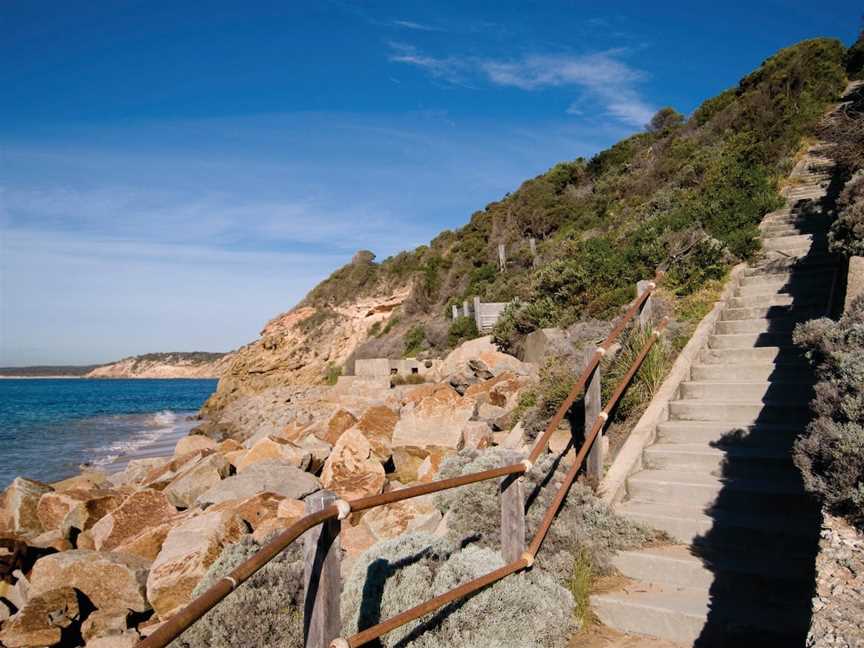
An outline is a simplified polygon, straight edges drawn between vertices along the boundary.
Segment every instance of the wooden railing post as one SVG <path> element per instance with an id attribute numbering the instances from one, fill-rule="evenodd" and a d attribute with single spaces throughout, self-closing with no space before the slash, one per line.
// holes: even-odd
<path id="1" fill-rule="evenodd" d="M 592 428 L 602 409 L 601 384 L 601 371 L 599 363 L 585 387 L 584 396 L 584 429 L 586 435 Z M 591 448 L 587 458 L 586 472 L 589 477 L 596 479 L 598 483 L 602 480 L 605 456 L 605 438 L 601 430 Z M 585 352 L 585 366 L 591 361 L 596 351 L 595 347 L 589 347 Z"/>
<path id="2" fill-rule="evenodd" d="M 339 520 L 331 519 L 307 531 L 304 537 L 304 583 L 305 587 L 304 600 L 304 648 L 328 648 L 331 641 L 339 637 L 341 629 L 340 599 L 341 593 L 340 558 L 341 549 L 339 539 L 341 524 Z M 333 504 L 337 499 L 335 494 L 329 491 L 323 490 L 310 495 L 305 499 L 306 513 L 315 513 Z"/>
<path id="3" fill-rule="evenodd" d="M 650 294 L 643 304 L 639 316 L 639 326 L 644 330 L 651 328 L 651 323 L 653 316 L 653 294 Z M 639 297 L 655 283 L 650 280 L 643 280 L 636 283 L 637 298 Z"/>
<path id="4" fill-rule="evenodd" d="M 525 537 L 526 533 L 525 514 L 524 481 L 521 475 L 509 475 L 499 480 L 499 485 L 501 512 L 501 551 L 505 563 L 510 563 L 519 559 L 525 550 Z"/>

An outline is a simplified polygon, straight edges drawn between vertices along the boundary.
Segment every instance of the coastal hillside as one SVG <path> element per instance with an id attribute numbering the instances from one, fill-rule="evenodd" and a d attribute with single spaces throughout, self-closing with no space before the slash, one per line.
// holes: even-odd
<path id="1" fill-rule="evenodd" d="M 171 352 L 167 353 L 153 353 L 128 357 L 115 362 L 101 365 L 56 365 L 13 367 L 0 367 L 0 377 L 13 378 L 196 378 L 218 378 L 224 373 L 233 360 L 233 353 L 185 352 Z"/>
<path id="2" fill-rule="evenodd" d="M 610 320 L 633 295 L 633 284 L 665 269 L 665 288 L 683 297 L 722 277 L 733 263 L 752 257 L 759 250 L 758 223 L 764 214 L 782 204 L 779 189 L 805 139 L 813 134 L 820 117 L 844 88 L 848 53 L 837 39 L 812 39 L 779 51 L 733 87 L 704 102 L 689 117 L 663 107 L 643 130 L 588 159 L 564 161 L 475 213 L 462 229 L 442 232 L 428 244 L 377 262 L 373 252 L 362 251 L 315 288 L 296 306 L 268 322 L 257 340 L 237 351 L 203 413 L 213 419 L 232 401 L 277 386 L 321 383 L 352 372 L 355 358 L 442 355 L 456 344 L 479 334 L 467 318 L 450 320 L 451 307 L 476 297 L 488 302 L 512 302 L 495 326 L 495 340 L 501 349 L 518 354 L 523 336 L 539 327 L 565 327 L 584 320 Z M 503 244 L 507 263 L 499 268 L 498 250 Z"/>
<path id="3" fill-rule="evenodd" d="M 231 362 L 233 354 L 198 352 L 173 352 L 169 353 L 153 353 L 125 358 L 116 362 L 97 367 L 85 374 L 85 378 L 216 378 L 222 375 Z"/>

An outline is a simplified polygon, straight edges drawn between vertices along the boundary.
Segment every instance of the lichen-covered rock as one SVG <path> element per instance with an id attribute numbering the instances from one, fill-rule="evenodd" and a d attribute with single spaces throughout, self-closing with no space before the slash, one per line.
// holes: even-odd
<path id="1" fill-rule="evenodd" d="M 238 541 L 247 531 L 245 523 L 233 511 L 213 511 L 193 517 L 171 530 L 163 543 L 160 553 L 153 562 L 147 581 L 147 597 L 160 619 L 166 619 L 191 600 L 192 591 L 204 576 L 210 566 L 219 556 L 224 546 Z"/>
<path id="2" fill-rule="evenodd" d="M 430 481 L 436 476 L 443 461 L 446 457 L 456 453 L 454 449 L 447 447 L 427 446 L 423 447 L 411 446 L 394 447 L 392 457 L 395 468 L 395 474 L 400 482 L 407 483 L 418 481 Z"/>
<path id="3" fill-rule="evenodd" d="M 161 458 L 146 458 L 130 460 L 123 471 L 111 474 L 107 477 L 107 481 L 114 487 L 133 485 L 140 484 L 149 473 L 155 469 L 165 466 L 170 462 L 171 459 Z"/>
<path id="4" fill-rule="evenodd" d="M 149 563 L 139 557 L 121 553 L 74 550 L 45 556 L 35 563 L 30 580 L 30 595 L 35 596 L 63 587 L 71 587 L 83 593 L 96 608 L 104 612 L 121 612 L 125 614 L 127 610 L 142 612 L 149 610 L 150 606 L 145 596 L 145 587 Z"/>
<path id="5" fill-rule="evenodd" d="M 492 445 L 492 430 L 486 421 L 473 421 L 466 424 L 463 430 L 463 446 L 468 449 L 482 449 Z"/>
<path id="6" fill-rule="evenodd" d="M 50 485 L 18 476 L 7 488 L 0 499 L 0 529 L 5 529 L 17 534 L 34 536 L 40 534 L 44 529 L 38 517 L 38 507 L 39 501 L 44 494 L 53 490 Z"/>
<path id="7" fill-rule="evenodd" d="M 430 388 L 424 385 L 406 395 L 406 402 L 393 432 L 392 441 L 392 448 L 405 446 L 422 447 L 432 446 L 460 449 L 462 441 L 462 429 L 475 413 L 476 401 L 461 396 L 447 384 L 440 384 Z"/>
<path id="8" fill-rule="evenodd" d="M 485 336 L 465 342 L 450 353 L 444 360 L 441 367 L 442 375 L 447 375 L 460 373 L 473 374 L 477 372 L 477 366 L 482 365 L 488 371 L 490 376 L 496 376 L 506 371 L 519 375 L 531 375 L 535 370 L 533 366 L 522 362 L 514 357 L 499 351 L 492 341 L 492 336 Z"/>
<path id="9" fill-rule="evenodd" d="M 301 648 L 303 644 L 303 621 L 302 612 L 303 576 L 302 543 L 296 542 L 266 565 L 170 645 L 170 648 L 235 648 L 239 646 L 253 646 L 257 648 Z M 239 543 L 228 546 L 211 566 L 193 594 L 197 596 L 254 554 L 261 546 L 246 535 Z"/>
<path id="10" fill-rule="evenodd" d="M 322 485 L 346 499 L 354 499 L 381 493 L 386 480 L 385 471 L 381 463 L 372 456 L 371 444 L 359 430 L 351 429 L 341 435 L 324 465 L 321 478 Z"/>
<path id="11" fill-rule="evenodd" d="M 37 509 L 37 514 L 45 531 L 58 530 L 67 535 L 72 528 L 82 531 L 91 527 L 99 520 L 121 503 L 122 497 L 119 493 L 78 489 L 48 492 L 41 496 Z"/>
<path id="12" fill-rule="evenodd" d="M 35 648 L 55 645 L 61 642 L 63 629 L 68 627 L 78 619 L 80 612 L 76 592 L 70 587 L 61 587 L 31 597 L 24 607 L 4 623 L 0 632 L 0 644 L 10 648 Z"/>
<path id="13" fill-rule="evenodd" d="M 180 474 L 169 483 L 163 491 L 171 504 L 179 508 L 191 508 L 199 496 L 228 476 L 230 469 L 230 463 L 222 454 L 216 453 L 202 459 Z"/>
<path id="14" fill-rule="evenodd" d="M 392 452 L 392 437 L 399 415 L 390 408 L 382 405 L 368 407 L 363 413 L 355 426 L 369 440 L 374 457 L 383 463 L 390 459 Z"/>
<path id="15" fill-rule="evenodd" d="M 392 503 L 369 510 L 363 515 L 361 523 L 376 541 L 380 541 L 392 539 L 406 532 L 423 532 L 431 534 L 436 529 L 442 518 L 440 511 L 434 505 L 432 496 L 425 496 Z"/>
<path id="16" fill-rule="evenodd" d="M 326 427 L 322 432 L 320 438 L 332 445 L 335 445 L 343 433 L 350 428 L 357 422 L 357 418 L 350 412 L 344 409 L 339 409 L 329 420 Z"/>
<path id="17" fill-rule="evenodd" d="M 541 569 L 535 568 L 528 572 L 511 575 L 446 610 L 398 628 L 382 637 L 382 646 L 410 648 L 456 646 L 467 648 L 503 648 L 517 645 L 521 648 L 564 647 L 574 628 L 572 595 Z M 343 634 L 352 634 L 504 565 L 500 555 L 493 550 L 469 545 L 465 547 L 422 534 L 407 534 L 393 540 L 377 544 L 359 558 L 344 586 L 342 596 Z"/>
<path id="18" fill-rule="evenodd" d="M 196 509 L 181 512 L 166 519 L 162 523 L 145 527 L 138 533 L 126 539 L 114 548 L 114 551 L 138 556 L 150 562 L 156 559 L 169 532 L 176 527 L 201 511 Z M 86 537 L 86 533 L 79 535 L 79 549 L 81 537 Z"/>
<path id="19" fill-rule="evenodd" d="M 102 551 L 110 551 L 138 534 L 145 528 L 159 525 L 175 515 L 178 511 L 171 503 L 165 493 L 150 489 L 143 489 L 126 498 L 120 505 L 97 522 L 90 530 L 95 549 Z"/>
<path id="20" fill-rule="evenodd" d="M 290 499 L 300 499 L 320 489 L 320 482 L 316 477 L 289 464 L 277 461 L 266 461 L 249 466 L 243 473 L 226 478 L 201 495 L 196 502 L 200 505 L 207 506 L 230 500 L 246 499 L 262 492 L 271 492 Z"/>

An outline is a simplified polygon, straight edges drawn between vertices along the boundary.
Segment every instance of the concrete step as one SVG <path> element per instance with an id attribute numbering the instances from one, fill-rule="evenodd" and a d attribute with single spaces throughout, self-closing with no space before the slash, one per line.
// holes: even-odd
<path id="1" fill-rule="evenodd" d="M 793 331 L 796 325 L 810 318 L 794 318 L 788 316 L 784 317 L 777 316 L 772 318 L 765 317 L 761 318 L 729 320 L 722 319 L 718 321 L 715 327 L 715 334 L 721 334 L 763 333 L 772 332 L 788 332 Z"/>
<path id="2" fill-rule="evenodd" d="M 795 297 L 808 298 L 825 295 L 830 285 L 830 277 L 828 282 L 821 278 L 809 278 L 796 281 L 792 283 L 781 280 L 767 280 L 761 283 L 739 286 L 734 297 L 744 298 L 755 296 L 768 296 L 789 294 Z"/>
<path id="3" fill-rule="evenodd" d="M 788 451 L 792 446 L 796 438 L 804 431 L 805 423 L 787 424 L 776 424 L 762 423 L 750 425 L 744 425 L 719 421 L 701 421 L 669 420 L 658 425 L 657 432 L 658 442 L 666 444 L 709 444 L 719 448 L 742 447 L 758 447 L 775 448 L 779 451 Z"/>
<path id="4" fill-rule="evenodd" d="M 825 309 L 821 307 L 796 307 L 792 305 L 786 306 L 760 306 L 744 308 L 726 308 L 721 312 L 720 321 L 726 322 L 755 319 L 789 319 L 798 322 L 820 317 Z"/>
<path id="5" fill-rule="evenodd" d="M 817 307 L 826 308 L 828 300 L 828 289 L 821 293 L 812 292 L 806 295 L 792 295 L 788 293 L 780 293 L 765 295 L 758 295 L 742 297 L 733 297 L 729 299 L 727 303 L 728 307 L 733 308 L 767 307 L 774 306 Z"/>
<path id="6" fill-rule="evenodd" d="M 628 493 L 632 500 L 669 505 L 696 506 L 707 507 L 716 505 L 728 510 L 741 509 L 749 513 L 785 511 L 804 506 L 808 500 L 799 475 L 793 474 L 787 479 L 775 476 L 763 479 L 734 476 L 720 477 L 706 473 L 685 471 L 648 469 L 637 473 L 628 479 Z"/>
<path id="7" fill-rule="evenodd" d="M 813 380 L 809 369 L 806 364 L 802 363 L 798 366 L 785 365 L 767 362 L 759 363 L 727 365 L 719 364 L 696 364 L 691 367 L 691 380 L 718 383 L 732 383 L 770 381 L 777 381 L 783 383 L 800 383 L 808 387 L 812 384 Z"/>
<path id="8" fill-rule="evenodd" d="M 779 257 L 773 254 L 773 258 L 764 258 L 758 261 L 751 267 L 744 271 L 744 276 L 777 272 L 825 270 L 837 268 L 838 264 L 837 258 L 831 255 L 824 255 L 821 257 L 814 255 L 801 259 L 786 257 Z"/>
<path id="9" fill-rule="evenodd" d="M 769 346 L 778 347 L 787 347 L 792 346 L 792 335 L 790 331 L 783 333 L 754 333 L 732 334 L 715 334 L 709 337 L 709 347 L 713 349 L 737 349 Z"/>
<path id="10" fill-rule="evenodd" d="M 763 237 L 762 244 L 764 249 L 773 250 L 784 250 L 792 248 L 797 248 L 805 246 L 810 246 L 814 240 L 814 236 L 807 234 L 797 235 L 774 237 Z"/>
<path id="11" fill-rule="evenodd" d="M 709 589 L 718 580 L 735 576 L 738 584 L 752 583 L 754 589 L 759 586 L 751 580 L 754 576 L 781 582 L 778 587 L 807 583 L 809 574 L 812 570 L 812 559 L 787 557 L 772 560 L 770 556 L 749 554 L 735 551 L 707 552 L 703 555 L 690 546 L 676 544 L 620 552 L 613 560 L 613 566 L 627 578 L 664 585 L 686 588 Z"/>
<path id="12" fill-rule="evenodd" d="M 833 277 L 834 273 L 833 269 L 817 270 L 807 272 L 786 270 L 781 272 L 769 273 L 757 273 L 746 275 L 741 278 L 741 286 L 764 285 L 769 285 L 773 286 L 780 285 L 808 285 L 811 283 L 830 283 Z"/>
<path id="13" fill-rule="evenodd" d="M 809 615 L 801 603 L 792 609 L 781 601 L 754 600 L 745 593 L 729 594 L 727 604 L 720 606 L 713 593 L 701 588 L 680 588 L 640 582 L 638 587 L 622 591 L 597 594 L 591 597 L 592 608 L 603 623 L 626 632 L 652 636 L 687 645 L 723 647 L 757 645 L 761 648 L 787 647 L 801 645 L 809 625 Z"/>
<path id="14" fill-rule="evenodd" d="M 770 402 L 756 403 L 699 399 L 681 399 L 669 403 L 669 415 L 671 420 L 704 421 L 721 421 L 738 425 L 746 425 L 760 423 L 796 423 L 810 420 L 807 401 L 803 400 L 796 404 L 785 402 L 774 403 Z"/>
<path id="15" fill-rule="evenodd" d="M 701 354 L 701 364 L 718 364 L 731 365 L 761 363 L 789 364 L 800 366 L 804 357 L 800 350 L 793 347 L 762 346 L 751 348 L 724 348 L 720 349 L 704 348 Z"/>
<path id="16" fill-rule="evenodd" d="M 681 384 L 679 392 L 681 399 L 697 399 L 729 401 L 748 403 L 773 403 L 778 404 L 785 403 L 796 404 L 802 401 L 809 402 L 813 396 L 813 389 L 811 385 L 803 382 L 793 382 L 785 383 L 777 381 L 769 382 L 765 381 L 739 382 L 686 381 Z"/>
<path id="17" fill-rule="evenodd" d="M 696 443 L 657 443 L 645 449 L 643 456 L 645 467 L 654 470 L 669 470 L 683 472 L 689 471 L 706 473 L 716 476 L 749 478 L 770 476 L 785 479 L 793 477 L 796 469 L 792 463 L 791 455 L 788 449 L 777 447 L 757 447 L 733 446 L 722 448 Z"/>

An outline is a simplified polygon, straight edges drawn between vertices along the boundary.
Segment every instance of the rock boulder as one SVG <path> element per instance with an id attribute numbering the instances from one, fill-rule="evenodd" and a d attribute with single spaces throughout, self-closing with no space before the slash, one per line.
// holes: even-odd
<path id="1" fill-rule="evenodd" d="M 351 429 L 341 434 L 324 466 L 321 478 L 322 485 L 336 493 L 341 497 L 349 500 L 381 493 L 386 480 L 385 471 L 382 465 L 372 454 L 372 445 L 358 429 Z"/>
<path id="2" fill-rule="evenodd" d="M 0 632 L 0 643 L 8 648 L 33 648 L 56 645 L 62 640 L 62 630 L 78 619 L 80 612 L 76 592 L 70 587 L 61 587 L 31 597 L 24 607 L 4 623 Z"/>
<path id="3" fill-rule="evenodd" d="M 38 507 L 39 501 L 44 494 L 53 491 L 51 485 L 21 477 L 18 477 L 12 481 L 0 499 L 0 529 L 5 529 L 17 534 L 34 536 L 40 534 L 44 529 L 38 515 Z"/>
<path id="4" fill-rule="evenodd" d="M 95 549 L 102 551 L 110 551 L 140 533 L 143 529 L 161 524 L 176 514 L 177 510 L 163 492 L 150 489 L 143 489 L 132 494 L 115 509 L 98 521 L 90 530 Z"/>
<path id="5" fill-rule="evenodd" d="M 250 466 L 242 473 L 224 479 L 199 497 L 197 503 L 204 507 L 229 500 L 240 500 L 249 498 L 263 492 L 271 492 L 290 499 L 301 499 L 307 495 L 320 489 L 320 482 L 314 475 L 300 470 L 292 465 L 277 461 L 266 461 Z"/>

